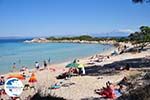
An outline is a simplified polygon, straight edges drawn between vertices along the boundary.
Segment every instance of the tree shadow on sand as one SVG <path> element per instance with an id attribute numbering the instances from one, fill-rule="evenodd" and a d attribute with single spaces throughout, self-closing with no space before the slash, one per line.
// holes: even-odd
<path id="1" fill-rule="evenodd" d="M 120 61 L 118 61 L 108 64 L 103 65 L 105 66 L 90 66 L 85 68 L 86 72 L 86 75 L 92 76 L 107 75 L 112 75 L 117 74 L 120 72 L 116 70 L 115 69 L 119 67 L 124 67 L 129 66 L 131 68 L 141 68 L 150 67 L 150 59 L 148 58 L 137 58 L 135 59 L 128 59 Z"/>

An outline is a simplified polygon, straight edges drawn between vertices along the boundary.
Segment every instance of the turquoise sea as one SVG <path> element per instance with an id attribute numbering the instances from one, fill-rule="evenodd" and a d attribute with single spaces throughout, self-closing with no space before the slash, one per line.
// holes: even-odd
<path id="1" fill-rule="evenodd" d="M 29 68 L 33 68 L 36 60 L 37 61 L 42 65 L 43 61 L 46 60 L 51 59 L 51 63 L 59 63 L 67 61 L 71 61 L 75 59 L 76 58 L 81 58 L 94 55 L 95 54 L 103 52 L 110 49 L 115 48 L 111 45 L 93 44 L 87 44 L 69 43 L 30 43 L 23 43 L 24 39 L 0 39 L 0 74 L 2 74 L 10 71 L 12 68 L 13 63 L 16 63 L 16 65 L 18 69 L 22 67 L 22 66 L 26 66 Z"/>

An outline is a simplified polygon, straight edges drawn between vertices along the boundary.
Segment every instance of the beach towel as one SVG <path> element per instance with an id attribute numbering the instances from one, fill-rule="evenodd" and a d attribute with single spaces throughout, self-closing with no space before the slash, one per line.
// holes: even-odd
<path id="1" fill-rule="evenodd" d="M 99 93 L 101 96 L 108 98 L 115 99 L 116 97 L 115 93 L 111 88 L 107 88 L 105 89 Z"/>
<path id="2" fill-rule="evenodd" d="M 53 86 L 52 84 L 51 89 L 58 89 L 62 86 L 56 84 L 54 85 Z"/>
<path id="3" fill-rule="evenodd" d="M 122 95 L 117 88 L 115 91 L 114 89 L 114 93 L 117 98 L 121 96 Z"/>

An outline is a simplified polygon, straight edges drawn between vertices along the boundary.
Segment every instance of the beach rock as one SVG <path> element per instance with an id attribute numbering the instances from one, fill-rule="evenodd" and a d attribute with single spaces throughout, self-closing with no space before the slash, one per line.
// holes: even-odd
<path id="1" fill-rule="evenodd" d="M 46 43 L 50 41 L 45 38 L 35 38 L 31 40 L 26 40 L 23 42 L 28 43 Z"/>

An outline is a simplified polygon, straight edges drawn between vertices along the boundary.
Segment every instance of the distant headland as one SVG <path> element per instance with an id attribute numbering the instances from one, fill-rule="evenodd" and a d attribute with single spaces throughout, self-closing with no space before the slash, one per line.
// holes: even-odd
<path id="1" fill-rule="evenodd" d="M 27 40 L 23 42 L 28 43 L 80 43 L 95 44 L 99 44 L 97 43 L 106 44 L 113 44 L 117 43 L 116 40 L 116 38 L 108 38 L 104 37 L 106 38 L 102 37 L 104 38 L 100 37 L 94 37 L 87 35 L 80 35 L 82 36 L 70 37 L 61 37 L 57 38 L 55 37 L 41 38 L 34 38 L 31 40 Z"/>

